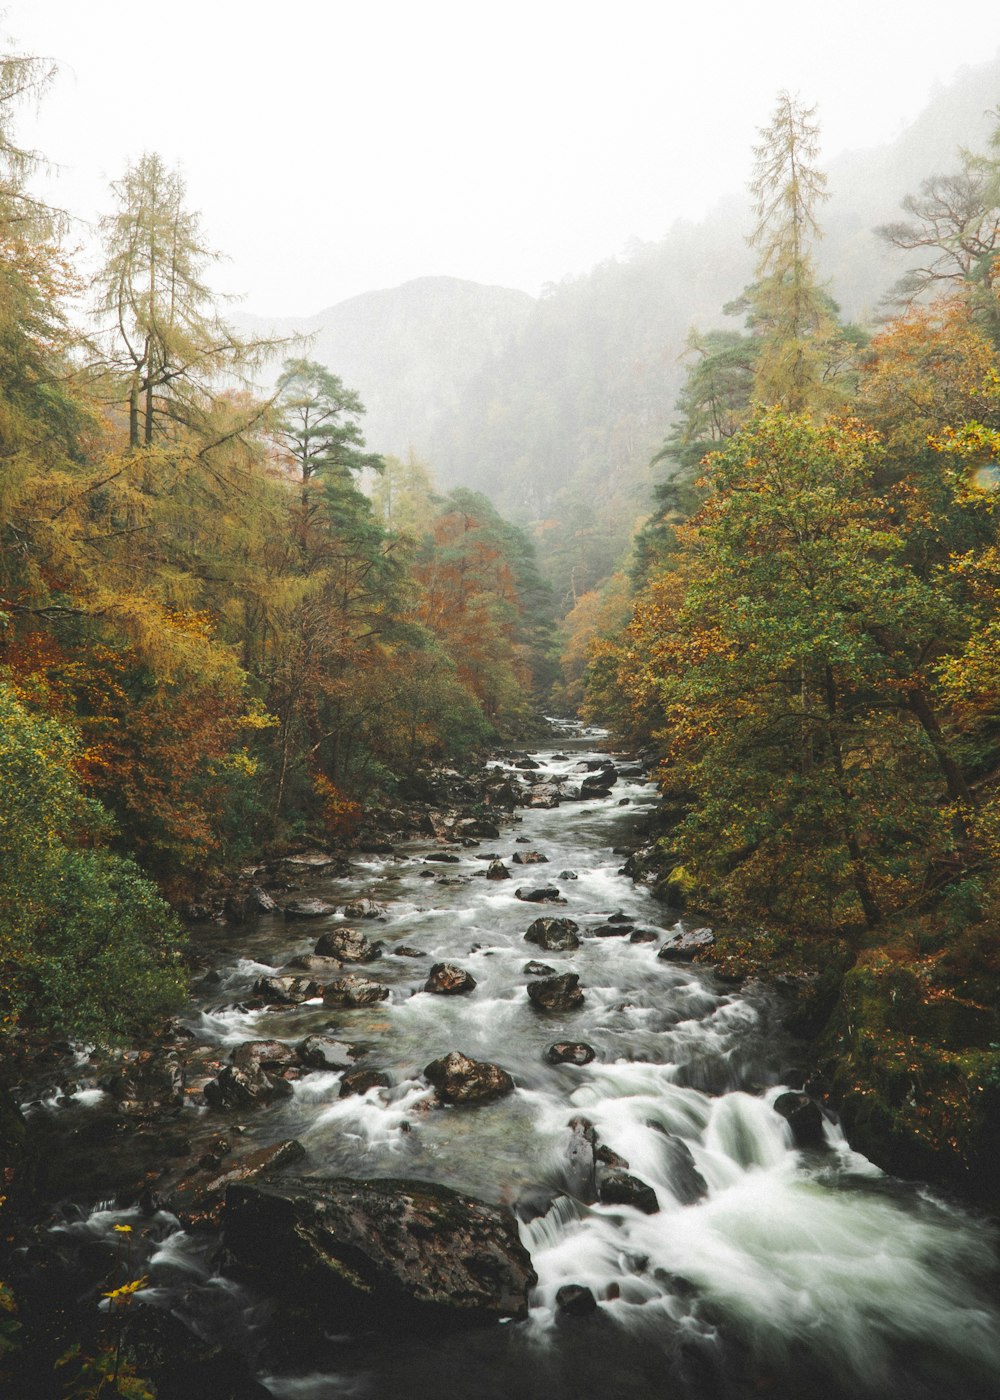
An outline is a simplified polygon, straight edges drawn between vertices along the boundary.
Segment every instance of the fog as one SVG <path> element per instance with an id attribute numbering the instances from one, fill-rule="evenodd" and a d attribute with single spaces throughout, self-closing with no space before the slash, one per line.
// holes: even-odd
<path id="1" fill-rule="evenodd" d="M 663 3 L 522 2 L 495 7 L 441 0 L 364 5 L 344 0 L 177 0 L 166 10 L 109 0 L 10 0 L 3 25 L 9 48 L 48 55 L 60 65 L 57 80 L 37 112 L 24 111 L 18 133 L 58 166 L 37 188 L 75 215 L 75 240 L 85 246 L 108 199 L 107 185 L 144 149 L 180 164 L 209 241 L 229 256 L 215 276 L 219 289 L 245 294 L 245 309 L 265 315 L 306 315 L 352 295 L 430 273 L 537 291 L 619 252 L 632 238 L 657 239 L 680 217 L 699 218 L 721 196 L 746 185 L 755 135 L 783 86 L 819 106 L 825 157 L 891 140 L 959 66 L 990 60 L 1000 44 L 1000 13 L 994 0 L 966 0 L 959 23 L 941 22 L 939 6 L 895 0 L 817 7 L 786 0 L 719 0 L 684 12 Z"/>

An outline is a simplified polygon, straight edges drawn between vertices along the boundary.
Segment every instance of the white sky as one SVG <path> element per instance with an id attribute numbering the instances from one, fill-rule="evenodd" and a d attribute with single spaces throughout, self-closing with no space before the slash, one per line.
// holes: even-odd
<path id="1" fill-rule="evenodd" d="M 25 111 L 18 133 L 62 168 L 47 195 L 87 221 L 108 208 L 107 184 L 145 149 L 180 164 L 209 241 L 230 256 L 215 283 L 245 295 L 244 309 L 266 315 L 308 315 L 356 293 L 428 274 L 445 274 L 539 291 L 543 283 L 582 271 L 622 250 L 629 238 L 656 239 L 679 217 L 697 217 L 748 180 L 751 147 L 782 86 L 819 105 L 825 156 L 890 140 L 923 106 L 935 81 L 949 82 L 960 66 L 992 60 L 1000 44 L 999 0 L 966 0 L 956 9 L 916 0 L 691 0 L 682 7 L 663 0 L 507 0 L 493 7 L 476 0 L 180 0 L 161 5 L 124 0 L 0 0 L 11 48 L 55 58 L 61 74 L 38 114 Z"/>

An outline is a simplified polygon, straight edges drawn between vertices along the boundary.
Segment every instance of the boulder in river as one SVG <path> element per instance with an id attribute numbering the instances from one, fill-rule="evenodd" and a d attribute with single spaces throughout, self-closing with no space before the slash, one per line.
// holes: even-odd
<path id="1" fill-rule="evenodd" d="M 274 1040 L 255 1040 L 242 1042 L 230 1052 L 230 1062 L 241 1070 L 272 1069 L 283 1069 L 301 1063 L 294 1048 L 282 1042 Z"/>
<path id="2" fill-rule="evenodd" d="M 342 964 L 338 958 L 313 954 L 303 954 L 290 959 L 285 966 L 285 970 L 296 974 L 304 972 L 310 974 L 313 978 L 322 983 L 334 979 L 342 969 Z"/>
<path id="3" fill-rule="evenodd" d="M 362 896 L 346 904 L 343 909 L 345 917 L 349 918 L 372 919 L 382 919 L 386 918 L 384 906 L 366 896 Z"/>
<path id="4" fill-rule="evenodd" d="M 474 1060 L 455 1050 L 427 1065 L 422 1073 L 435 1087 L 437 1099 L 444 1104 L 483 1103 L 502 1097 L 513 1091 L 515 1084 L 509 1073 L 496 1064 Z"/>
<path id="5" fill-rule="evenodd" d="M 321 899 L 301 899 L 288 902 L 282 909 L 286 919 L 302 920 L 323 918 L 333 916 L 337 911 L 337 906 Z"/>
<path id="6" fill-rule="evenodd" d="M 581 945 L 577 934 L 579 926 L 572 919 L 547 916 L 534 920 L 524 934 L 524 940 L 548 951 L 564 951 L 576 949 Z"/>
<path id="7" fill-rule="evenodd" d="M 439 1185 L 420 1181 L 335 1178 L 237 1184 L 228 1189 L 222 1226 L 228 1264 L 268 1288 L 292 1297 L 315 1313 L 319 1325 L 340 1329 L 366 1319 L 376 1320 L 381 1329 L 402 1324 L 458 1324 L 527 1317 L 527 1294 L 537 1279 L 510 1212 Z"/>
<path id="8" fill-rule="evenodd" d="M 556 975 L 556 969 L 549 965 L 535 960 L 531 960 L 524 965 L 522 970 L 526 975 L 534 977 L 544 977 Z"/>
<path id="9" fill-rule="evenodd" d="M 681 931 L 672 935 L 661 947 L 658 953 L 660 959 L 677 962 L 691 962 L 696 953 L 707 951 L 714 943 L 714 936 L 710 928 L 699 928 L 691 931 Z"/>
<path id="10" fill-rule="evenodd" d="M 245 924 L 251 922 L 261 914 L 275 912 L 277 908 L 276 902 L 270 894 L 259 886 L 254 885 L 247 888 L 234 889 L 226 896 L 224 910 L 227 921 L 236 924 Z"/>
<path id="11" fill-rule="evenodd" d="M 579 986 L 579 976 L 574 973 L 568 973 L 528 984 L 527 993 L 533 1005 L 545 1011 L 563 1012 L 578 1009 L 584 1002 L 584 992 Z"/>
<path id="12" fill-rule="evenodd" d="M 359 1007 L 373 1004 L 388 998 L 391 992 L 388 986 L 354 974 L 349 975 L 326 986 L 323 1000 L 328 1004 Z"/>
<path id="13" fill-rule="evenodd" d="M 177 1106 L 184 1102 L 185 1072 L 176 1054 L 153 1051 L 144 1051 L 101 1085 L 122 1108 L 143 1112 Z"/>
<path id="14" fill-rule="evenodd" d="M 308 1068 L 316 1070 L 339 1070 L 349 1067 L 358 1057 L 359 1052 L 347 1043 L 319 1035 L 309 1035 L 296 1048 L 297 1055 L 302 1064 Z"/>
<path id="15" fill-rule="evenodd" d="M 208 1081 L 204 1087 L 204 1095 L 210 1106 L 217 1109 L 242 1109 L 267 1102 L 277 1097 L 286 1097 L 292 1093 L 292 1085 L 282 1077 L 268 1074 L 260 1067 L 245 1070 L 228 1064 L 220 1072 L 216 1079 Z"/>
<path id="16" fill-rule="evenodd" d="M 297 1004 L 315 997 L 319 991 L 319 985 L 310 978 L 291 975 L 277 975 L 259 978 L 254 984 L 253 992 L 272 1004 L 289 1005 Z"/>
<path id="17" fill-rule="evenodd" d="M 532 850 L 523 852 L 519 851 L 515 852 L 512 858 L 514 863 L 528 865 L 526 864 L 548 863 L 549 857 L 537 850 Z"/>
<path id="18" fill-rule="evenodd" d="M 454 995 L 468 993 L 474 990 L 478 984 L 469 972 L 453 964 L 441 962 L 433 965 L 423 989 L 426 992 L 444 995 Z"/>
<path id="19" fill-rule="evenodd" d="M 824 1119 L 822 1111 L 817 1103 L 805 1093 L 791 1091 L 780 1095 L 775 1101 L 773 1107 L 789 1124 L 795 1146 L 801 1149 L 824 1149 L 827 1145 L 823 1129 Z"/>
<path id="20" fill-rule="evenodd" d="M 545 1057 L 550 1064 L 570 1064 L 580 1066 L 591 1063 L 596 1058 L 596 1052 L 591 1045 L 581 1042 L 556 1042 L 547 1049 Z"/>
<path id="21" fill-rule="evenodd" d="M 502 860 L 493 858 L 490 862 L 486 872 L 486 878 L 490 880 L 504 880 L 510 878 L 510 873 L 507 869 Z"/>
<path id="22" fill-rule="evenodd" d="M 359 1068 L 345 1074 L 341 1082 L 339 1097 L 344 1098 L 356 1095 L 363 1095 L 373 1088 L 389 1088 L 391 1084 L 390 1078 L 385 1072 L 374 1069 Z"/>
<path id="23" fill-rule="evenodd" d="M 592 1290 L 584 1285 L 572 1284 L 561 1285 L 556 1294 L 556 1307 L 561 1314 L 573 1317 L 581 1317 L 593 1313 L 597 1307 L 597 1302 Z"/>
<path id="24" fill-rule="evenodd" d="M 515 890 L 515 897 L 519 900 L 526 902 L 541 903 L 545 902 L 554 903 L 566 903 L 559 890 L 555 885 L 530 889 L 519 888 Z"/>
<path id="25" fill-rule="evenodd" d="M 427 957 L 427 953 L 410 945 L 400 944 L 389 949 L 394 956 L 416 959 Z"/>
<path id="26" fill-rule="evenodd" d="M 381 942 L 372 943 L 360 932 L 351 928 L 342 928 L 325 932 L 318 940 L 315 947 L 315 955 L 337 958 L 342 962 L 367 962 L 375 960 L 382 954 L 383 946 Z"/>
<path id="27" fill-rule="evenodd" d="M 654 1189 L 639 1179 L 623 1171 L 612 1171 L 603 1176 L 599 1184 L 598 1192 L 601 1203 L 611 1205 L 624 1205 L 633 1207 L 646 1214 L 655 1214 L 660 1210 Z"/>

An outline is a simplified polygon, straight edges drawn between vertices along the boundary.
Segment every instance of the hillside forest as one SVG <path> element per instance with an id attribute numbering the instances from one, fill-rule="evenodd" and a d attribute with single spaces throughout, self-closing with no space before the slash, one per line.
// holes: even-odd
<path id="1" fill-rule="evenodd" d="M 17 141 L 19 102 L 44 90 L 51 69 L 35 59 L 0 60 L 0 921 L 3 1033 L 123 1039 L 157 1022 L 183 995 L 179 905 L 267 849 L 374 840 L 429 763 L 462 763 L 490 745 L 526 742 L 547 706 L 609 726 L 616 745 L 650 754 L 663 794 L 656 833 L 637 861 L 668 902 L 712 919 L 731 975 L 768 968 L 797 981 L 802 1021 L 822 1037 L 829 1085 L 862 1134 L 974 1176 L 997 1130 L 1000 804 L 998 455 L 1000 451 L 1000 120 L 983 150 L 955 152 L 953 169 L 925 174 L 882 234 L 902 279 L 879 316 L 846 320 L 817 269 L 826 189 L 814 111 L 783 93 L 754 153 L 750 280 L 707 329 L 691 329 L 677 409 L 644 399 L 643 414 L 658 423 L 660 485 L 624 555 L 619 519 L 606 531 L 592 496 L 557 497 L 561 516 L 532 536 L 469 486 L 435 487 L 433 460 L 368 450 L 360 395 L 300 340 L 237 330 L 209 290 L 212 254 L 178 173 L 147 152 L 110 187 L 97 274 L 83 278 L 68 253 L 59 215 L 29 193 L 34 155 Z M 567 298 L 550 298 L 547 334 L 560 357 L 586 352 L 558 323 Z M 544 432 L 561 436 L 557 403 Z"/>

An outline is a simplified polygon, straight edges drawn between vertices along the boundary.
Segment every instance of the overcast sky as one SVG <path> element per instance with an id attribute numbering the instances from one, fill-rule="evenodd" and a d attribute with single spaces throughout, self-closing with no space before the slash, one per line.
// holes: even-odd
<path id="1" fill-rule="evenodd" d="M 825 157 L 889 140 L 962 65 L 989 61 L 1000 46 L 999 0 L 964 0 L 957 12 L 922 0 L 844 0 L 829 6 L 802 0 L 643 0 L 508 0 L 495 7 L 473 0 L 175 0 L 164 6 L 130 0 L 0 0 L 5 34 L 15 50 L 47 54 L 59 64 L 59 78 L 38 113 L 25 111 L 18 132 L 60 166 L 61 174 L 45 192 L 86 221 L 108 208 L 107 184 L 146 149 L 180 165 L 209 240 L 230 257 L 215 283 L 245 294 L 244 309 L 266 315 L 306 315 L 360 292 L 427 274 L 446 274 L 533 291 L 621 251 L 631 237 L 657 239 L 678 217 L 696 217 L 749 178 L 751 146 L 783 86 L 819 105 Z"/>

